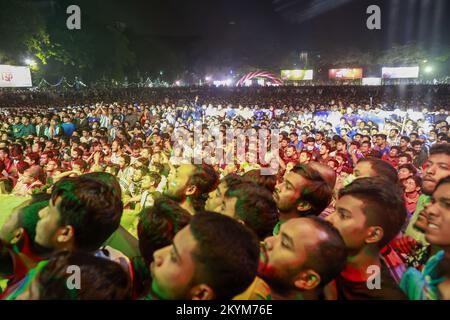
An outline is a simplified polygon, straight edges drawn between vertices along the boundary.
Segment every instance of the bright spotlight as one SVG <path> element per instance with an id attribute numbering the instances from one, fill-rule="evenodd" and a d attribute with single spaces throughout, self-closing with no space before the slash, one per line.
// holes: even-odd
<path id="1" fill-rule="evenodd" d="M 36 62 L 32 59 L 30 58 L 28 58 L 24 60 L 25 64 L 31 67 L 32 67 L 36 66 Z"/>
<path id="2" fill-rule="evenodd" d="M 211 79 L 211 76 L 206 76 L 205 79 L 205 81 L 211 81 L 212 77 Z"/>
<path id="3" fill-rule="evenodd" d="M 429 66 L 425 67 L 425 72 L 427 73 L 431 73 L 433 71 L 433 67 L 432 66 Z"/>

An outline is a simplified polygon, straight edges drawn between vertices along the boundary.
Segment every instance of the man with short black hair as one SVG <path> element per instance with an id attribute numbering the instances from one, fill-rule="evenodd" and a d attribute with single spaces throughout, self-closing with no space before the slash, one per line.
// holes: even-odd
<path id="1" fill-rule="evenodd" d="M 278 216 L 277 207 L 272 194 L 264 188 L 250 182 L 246 182 L 231 187 L 226 192 L 221 205 L 215 211 L 231 217 L 241 222 L 255 232 L 260 240 L 262 240 L 271 235 L 274 228 L 278 220 Z"/>
<path id="2" fill-rule="evenodd" d="M 193 215 L 197 212 L 204 210 L 205 204 L 208 198 L 208 194 L 216 188 L 219 182 L 219 176 L 212 166 L 205 164 L 200 165 L 188 164 L 181 164 L 180 166 L 172 169 L 167 181 L 167 188 L 163 194 L 178 202 L 181 206 Z"/>
<path id="3" fill-rule="evenodd" d="M 224 177 L 220 182 L 217 187 L 209 193 L 208 198 L 205 204 L 205 210 L 210 211 L 216 211 L 217 208 L 222 205 L 225 194 L 228 189 L 243 182 L 243 177 L 236 174 L 229 174 Z"/>
<path id="4" fill-rule="evenodd" d="M 430 149 L 430 154 L 425 164 L 424 163 L 425 168 L 422 185 L 422 193 L 417 203 L 416 210 L 409 223 L 408 227 L 405 232 L 407 236 L 411 237 L 416 241 L 424 245 L 429 245 L 425 238 L 424 231 L 426 227 L 426 213 L 424 210 L 425 207 L 430 201 L 437 184 L 443 179 L 450 176 L 450 144 L 434 144 Z"/>
<path id="5" fill-rule="evenodd" d="M 422 142 L 418 140 L 414 140 L 411 144 L 413 151 L 414 156 L 413 163 L 417 168 L 421 168 L 427 158 L 427 152 L 424 147 Z"/>
<path id="6" fill-rule="evenodd" d="M 379 151 L 381 154 L 383 156 L 387 154 L 389 154 L 390 148 L 387 144 L 386 140 L 387 138 L 388 137 L 384 134 L 377 134 L 376 137 L 376 144 L 373 150 Z"/>
<path id="7" fill-rule="evenodd" d="M 65 249 L 70 250 L 79 250 L 89 252 L 95 252 L 112 234 L 119 226 L 122 214 L 123 206 L 120 196 L 115 193 L 111 187 L 100 181 L 81 176 L 76 178 L 65 178 L 54 185 L 49 206 L 39 212 L 40 219 L 37 224 L 35 241 L 41 246 L 55 250 Z"/>
<path id="8" fill-rule="evenodd" d="M 307 300 L 316 300 L 322 297 L 324 287 L 342 272 L 347 258 L 347 251 L 344 241 L 336 228 L 329 223 L 317 217 L 305 217 L 291 219 L 282 225 L 279 234 L 265 239 L 258 275 L 270 285 L 272 299 Z"/>
<path id="9" fill-rule="evenodd" d="M 406 218 L 406 211 L 402 194 L 398 186 L 385 179 L 378 178 L 359 178 L 346 187 L 339 191 L 339 197 L 336 203 L 336 211 L 327 218 L 340 232 L 346 244 L 349 254 L 346 267 L 336 280 L 336 290 L 334 298 L 346 300 L 363 299 L 403 299 L 404 296 L 382 262 L 379 251 L 388 244 L 399 233 Z M 381 271 L 381 289 L 371 290 L 368 285 L 372 273 L 368 272 L 370 267 Z"/>
<path id="10" fill-rule="evenodd" d="M 400 139 L 400 145 L 401 153 L 405 153 L 407 150 L 409 146 L 409 144 L 411 140 L 408 136 L 402 136 Z"/>
<path id="11" fill-rule="evenodd" d="M 131 285 L 129 275 L 116 263 L 79 251 L 72 252 L 68 251 L 63 251 L 57 253 L 47 261 L 41 261 L 36 268 L 34 276 L 30 278 L 28 288 L 14 298 L 17 300 L 126 300 L 131 298 Z M 79 267 L 79 277 L 78 282 L 80 286 L 67 286 L 72 281 L 73 273 L 68 271 L 74 266 Z"/>
<path id="12" fill-rule="evenodd" d="M 328 206 L 331 201 L 332 194 L 332 190 L 327 182 L 318 171 L 307 165 L 298 165 L 285 175 L 282 182 L 277 185 L 273 195 L 279 211 L 279 222 L 274 230 L 274 234 L 278 234 L 280 225 L 290 219 L 305 216 L 317 216 L 321 214 L 324 209 Z"/>
<path id="13" fill-rule="evenodd" d="M 259 242 L 253 232 L 243 225 L 232 218 L 213 212 L 199 212 L 191 218 L 190 224 L 175 235 L 172 245 L 159 250 L 154 253 L 154 261 L 151 265 L 152 280 L 152 293 L 162 300 L 192 300 L 228 300 L 247 289 L 256 276 L 259 262 Z"/>
<path id="14" fill-rule="evenodd" d="M 393 167 L 388 163 L 380 159 L 374 158 L 368 157 L 370 158 L 364 158 L 360 159 L 354 169 L 354 174 L 356 178 L 371 177 L 382 177 L 388 180 L 394 184 L 398 182 L 398 177 L 397 172 L 394 167 Z"/>

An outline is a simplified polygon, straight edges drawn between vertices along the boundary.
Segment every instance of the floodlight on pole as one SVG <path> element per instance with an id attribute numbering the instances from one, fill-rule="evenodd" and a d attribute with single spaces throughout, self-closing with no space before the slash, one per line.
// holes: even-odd
<path id="1" fill-rule="evenodd" d="M 25 64 L 31 67 L 35 67 L 37 65 L 36 61 L 32 60 L 34 59 L 28 58 L 24 60 Z"/>

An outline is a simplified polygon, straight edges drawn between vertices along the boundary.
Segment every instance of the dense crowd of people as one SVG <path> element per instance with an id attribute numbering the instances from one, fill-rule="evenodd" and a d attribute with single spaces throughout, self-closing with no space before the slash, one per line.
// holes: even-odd
<path id="1" fill-rule="evenodd" d="M 450 298 L 450 86 L 413 86 L 409 87 L 194 88 L 142 89 L 66 92 L 3 92 L 0 96 L 0 208 L 12 199 L 23 199 L 11 212 L 0 212 L 5 218 L 0 228 L 0 297 L 5 300 L 28 299 L 222 299 L 250 300 L 279 299 L 341 300 L 386 299 L 434 300 Z M 263 130 L 267 144 L 278 148 L 262 154 L 261 141 L 251 141 L 248 135 Z M 70 286 L 74 271 L 78 280 Z M 240 145 L 245 155 L 239 156 Z"/>

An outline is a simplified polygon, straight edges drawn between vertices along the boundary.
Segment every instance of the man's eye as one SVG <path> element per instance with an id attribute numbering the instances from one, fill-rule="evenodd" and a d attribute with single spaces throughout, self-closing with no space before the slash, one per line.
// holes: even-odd
<path id="1" fill-rule="evenodd" d="M 342 212 L 338 212 L 339 215 L 341 219 L 345 220 L 350 218 L 348 215 Z"/>
<path id="2" fill-rule="evenodd" d="M 289 243 L 285 240 L 283 239 L 281 242 L 282 247 L 289 249 Z"/>

